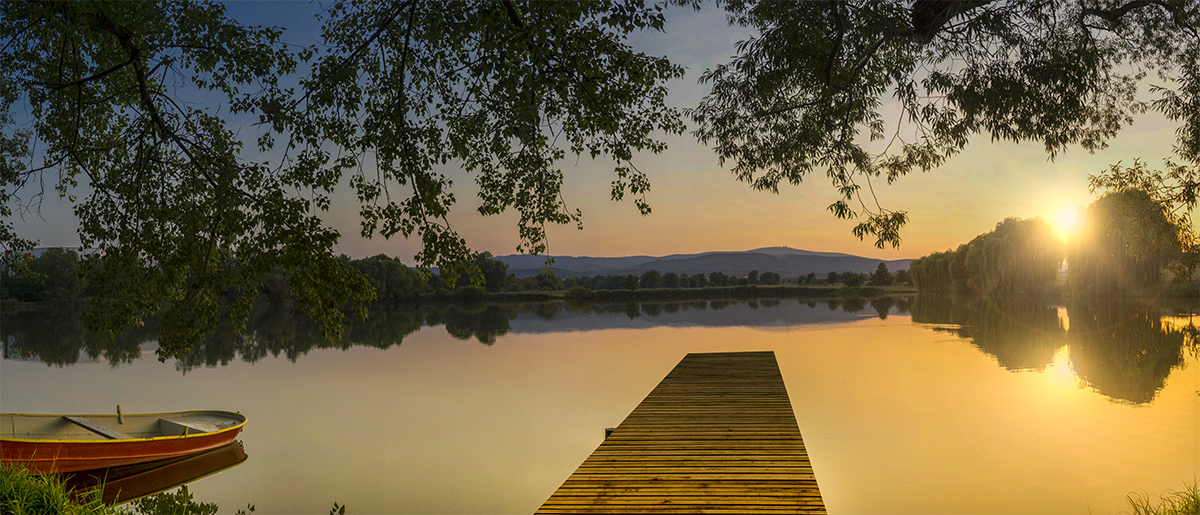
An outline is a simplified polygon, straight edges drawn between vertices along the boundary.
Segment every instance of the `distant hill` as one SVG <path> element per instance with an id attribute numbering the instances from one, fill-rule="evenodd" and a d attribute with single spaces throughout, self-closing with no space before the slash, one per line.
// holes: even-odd
<path id="1" fill-rule="evenodd" d="M 886 263 L 889 270 L 907 269 L 912 259 L 882 260 L 840 253 L 817 252 L 785 247 L 767 247 L 739 252 L 708 252 L 696 254 L 681 254 L 658 257 L 651 256 L 599 257 L 554 256 L 553 273 L 561 278 L 602 275 L 640 274 L 652 269 L 663 273 L 670 272 L 690 274 L 720 272 L 730 275 L 743 276 L 754 270 L 779 273 L 783 277 L 796 277 L 814 273 L 822 276 L 831 271 L 842 272 L 847 270 L 864 273 L 873 273 L 880 262 Z M 509 272 L 519 277 L 535 276 L 542 272 L 547 256 L 507 255 L 494 258 L 510 265 Z"/>

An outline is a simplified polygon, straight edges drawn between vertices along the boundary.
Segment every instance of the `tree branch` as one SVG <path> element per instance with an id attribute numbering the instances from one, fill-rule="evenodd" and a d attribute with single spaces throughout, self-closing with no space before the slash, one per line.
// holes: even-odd
<path id="1" fill-rule="evenodd" d="M 1113 24 L 1117 24 L 1122 16 L 1134 9 L 1139 9 L 1155 3 L 1153 0 L 1136 0 L 1125 4 L 1114 10 L 1105 10 L 1094 8 L 1084 8 L 1081 13 L 1086 16 L 1090 15 L 1099 17 Z"/>
<path id="2" fill-rule="evenodd" d="M 58 90 L 73 86 L 80 85 L 90 81 L 100 79 L 133 63 L 133 57 L 120 64 L 102 72 L 68 83 L 53 83 L 31 82 L 35 85 L 48 88 L 52 90 Z"/>
<path id="3" fill-rule="evenodd" d="M 339 66 L 332 75 L 332 79 L 336 80 L 341 74 L 347 66 L 356 61 L 364 50 L 374 42 L 395 20 L 398 15 L 410 4 L 416 0 L 407 0 L 396 8 L 389 14 L 372 35 L 357 47 Z"/>
<path id="4" fill-rule="evenodd" d="M 990 3 L 993 0 L 956 0 L 952 1 L 938 0 L 915 0 L 910 10 L 912 29 L 911 33 L 906 35 L 918 37 L 923 41 L 928 42 L 943 28 L 948 21 L 960 15 Z"/>
<path id="5" fill-rule="evenodd" d="M 502 0 L 504 7 L 509 18 L 517 27 L 523 31 L 526 31 L 525 26 L 521 20 L 511 0 Z"/>
<path id="6" fill-rule="evenodd" d="M 214 187 L 220 187 L 219 181 L 212 175 L 210 171 L 199 165 L 198 160 L 189 148 L 189 143 L 167 125 L 153 99 L 153 94 L 149 89 L 146 70 L 144 68 L 142 50 L 134 41 L 134 33 L 126 27 L 115 23 L 102 13 L 86 13 L 82 16 L 90 26 L 110 33 L 116 36 L 121 45 L 129 54 L 138 86 L 138 91 L 142 107 L 148 112 L 153 123 L 161 134 L 175 143 L 178 148 L 186 155 L 189 161 L 205 178 Z M 238 189 L 237 191 L 251 199 L 256 198 L 248 192 Z"/>
<path id="7" fill-rule="evenodd" d="M 838 4 L 832 1 L 830 4 L 836 27 L 837 32 L 827 61 L 825 73 L 826 77 L 826 86 L 832 86 L 832 75 L 834 64 L 838 57 L 842 48 L 843 38 L 845 30 L 844 25 L 844 20 L 841 14 Z"/>

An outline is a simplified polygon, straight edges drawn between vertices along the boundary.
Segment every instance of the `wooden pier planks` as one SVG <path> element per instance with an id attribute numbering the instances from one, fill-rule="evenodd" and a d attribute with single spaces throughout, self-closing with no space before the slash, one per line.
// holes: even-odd
<path id="1" fill-rule="evenodd" d="M 538 514 L 591 513 L 827 513 L 773 352 L 725 353 L 688 354 L 578 468 L 538 510 Z"/>

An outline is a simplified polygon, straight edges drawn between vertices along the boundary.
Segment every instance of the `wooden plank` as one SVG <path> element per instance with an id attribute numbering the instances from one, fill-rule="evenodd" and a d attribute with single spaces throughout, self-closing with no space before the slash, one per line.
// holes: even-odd
<path id="1" fill-rule="evenodd" d="M 195 424 L 190 423 L 186 421 L 170 420 L 161 417 L 159 420 L 160 431 L 163 436 L 182 436 L 200 434 L 209 432 L 209 431 Z"/>
<path id="2" fill-rule="evenodd" d="M 688 354 L 546 501 L 536 513 L 827 513 L 773 352 Z"/>
<path id="3" fill-rule="evenodd" d="M 65 419 L 83 428 L 103 436 L 108 439 L 131 439 L 133 437 L 107 427 L 85 418 L 73 416 L 64 416 Z"/>

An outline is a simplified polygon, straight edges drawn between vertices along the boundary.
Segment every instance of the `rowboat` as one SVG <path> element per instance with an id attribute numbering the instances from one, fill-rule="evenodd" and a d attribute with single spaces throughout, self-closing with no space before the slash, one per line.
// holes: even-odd
<path id="1" fill-rule="evenodd" d="M 221 447 L 232 443 L 247 421 L 242 414 L 222 411 L 193 411 L 153 414 L 121 415 L 118 408 L 117 415 L 78 415 L 0 414 L 0 447 L 3 463 L 20 463 L 34 473 L 62 473 L 142 464 L 183 457 Z"/>

